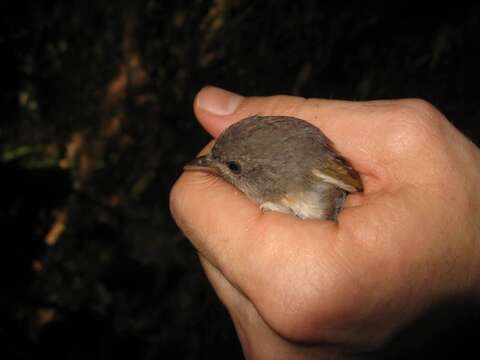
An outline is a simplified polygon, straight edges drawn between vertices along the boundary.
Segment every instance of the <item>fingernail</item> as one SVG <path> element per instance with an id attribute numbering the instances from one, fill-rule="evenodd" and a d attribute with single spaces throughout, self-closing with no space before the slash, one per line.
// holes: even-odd
<path id="1" fill-rule="evenodd" d="M 201 109 L 215 115 L 229 115 L 235 112 L 239 105 L 243 101 L 244 97 L 240 95 L 234 93 L 220 88 L 211 86 L 207 86 L 200 91 L 197 95 L 196 100 L 197 106 Z"/>

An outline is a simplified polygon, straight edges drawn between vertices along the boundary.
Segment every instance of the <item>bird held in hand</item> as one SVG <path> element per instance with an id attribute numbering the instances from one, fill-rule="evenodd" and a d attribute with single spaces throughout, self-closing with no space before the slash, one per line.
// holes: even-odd
<path id="1" fill-rule="evenodd" d="M 308 218 L 335 220 L 340 210 L 348 192 L 363 191 L 363 186 L 359 175 L 346 160 L 335 151 L 330 140 L 324 135 L 320 129 L 301 119 L 283 116 L 253 116 L 244 119 L 228 127 L 218 138 L 208 154 L 194 159 L 185 166 L 185 170 L 197 170 L 213 172 L 232 184 L 254 201 L 263 209 L 293 214 L 303 219 Z"/>

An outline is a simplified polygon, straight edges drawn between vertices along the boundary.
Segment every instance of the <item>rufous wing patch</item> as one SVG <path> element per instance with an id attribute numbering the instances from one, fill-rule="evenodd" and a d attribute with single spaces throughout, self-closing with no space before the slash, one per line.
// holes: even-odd
<path id="1" fill-rule="evenodd" d="M 329 183 L 349 192 L 357 192 L 363 190 L 363 186 L 359 177 L 357 173 L 351 167 L 346 164 L 340 159 L 336 158 L 325 160 L 321 169 L 313 169 L 312 171 L 313 175 L 327 183 Z"/>

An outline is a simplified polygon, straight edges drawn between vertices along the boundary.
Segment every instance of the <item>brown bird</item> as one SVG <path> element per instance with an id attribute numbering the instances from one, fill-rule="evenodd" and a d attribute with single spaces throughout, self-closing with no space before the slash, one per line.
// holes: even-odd
<path id="1" fill-rule="evenodd" d="M 219 137 L 207 155 L 198 157 L 185 166 L 185 170 L 197 170 L 213 172 L 232 184 L 244 193 L 263 209 L 293 214 L 303 219 L 308 218 L 335 220 L 342 206 L 348 192 L 363 191 L 363 186 L 359 175 L 346 160 L 335 151 L 331 142 L 320 129 L 301 119 L 282 116 L 253 116 L 244 119 L 228 127 Z"/>

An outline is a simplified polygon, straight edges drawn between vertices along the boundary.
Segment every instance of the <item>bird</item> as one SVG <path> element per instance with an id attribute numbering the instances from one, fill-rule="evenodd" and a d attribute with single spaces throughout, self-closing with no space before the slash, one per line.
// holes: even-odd
<path id="1" fill-rule="evenodd" d="M 206 155 L 196 157 L 183 168 L 189 171 L 205 171 L 219 176 L 237 188 L 258 205 L 263 211 L 273 211 L 290 214 L 302 219 L 336 220 L 348 193 L 363 191 L 363 184 L 359 174 L 344 157 L 336 151 L 331 140 L 317 127 L 304 120 L 288 116 L 263 116 L 255 115 L 243 119 L 231 125 L 222 132 Z"/>

